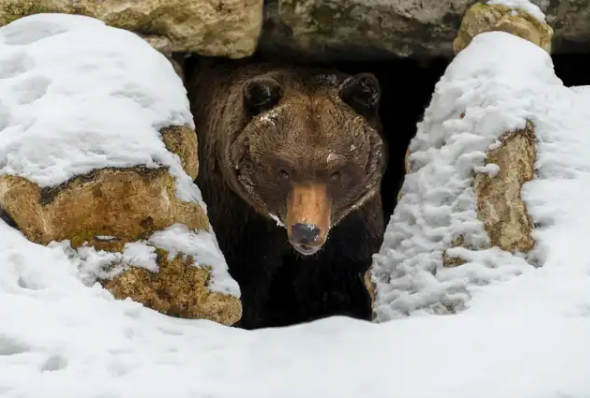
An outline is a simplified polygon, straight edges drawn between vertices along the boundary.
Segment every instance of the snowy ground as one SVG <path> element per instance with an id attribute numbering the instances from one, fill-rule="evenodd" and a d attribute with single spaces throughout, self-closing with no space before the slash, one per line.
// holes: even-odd
<path id="1" fill-rule="evenodd" d="M 590 139 L 586 130 L 590 122 L 590 90 L 564 88 L 553 73 L 550 59 L 543 51 L 518 38 L 500 32 L 481 35 L 455 59 L 442 79 L 413 145 L 415 171 L 404 186 L 407 196 L 398 208 L 381 255 L 376 258 L 377 276 L 381 277 L 379 313 L 385 323 L 371 324 L 338 318 L 282 329 L 247 332 L 202 321 L 170 319 L 129 301 L 117 301 L 97 284 L 90 287 L 81 282 L 79 258 L 67 256 L 62 243 L 44 247 L 32 243 L 0 221 L 0 397 L 5 398 L 308 398 L 385 398 L 389 397 L 418 398 L 590 398 L 590 262 L 586 255 L 590 192 Z M 453 227 L 469 227 L 474 237 L 481 233 L 473 219 L 473 198 L 463 183 L 470 170 L 483 164 L 482 154 L 506 128 L 521 127 L 527 117 L 536 124 L 539 143 L 538 179 L 525 187 L 525 199 L 538 226 L 535 235 L 540 247 L 535 254 L 539 269 L 528 264 L 530 260 L 492 251 L 476 254 L 467 265 L 433 277 L 427 270 L 437 266 L 437 249 Z M 466 310 L 457 316 L 433 316 L 427 310 L 444 297 L 464 301 Z M 437 202 L 442 192 L 453 198 L 464 195 L 459 211 Z M 0 141 L 6 139 L 6 124 L 0 127 Z M 456 116 L 467 106 L 466 116 L 460 123 Z M 14 101 L 0 95 L 2 103 Z"/>

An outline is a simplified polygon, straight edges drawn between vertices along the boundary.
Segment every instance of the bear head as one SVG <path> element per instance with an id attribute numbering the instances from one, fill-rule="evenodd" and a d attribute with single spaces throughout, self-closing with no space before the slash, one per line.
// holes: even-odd
<path id="1" fill-rule="evenodd" d="M 386 161 L 378 111 L 381 93 L 378 81 L 372 74 L 365 73 L 352 76 L 331 71 L 306 71 L 287 69 L 272 71 L 245 79 L 240 87 L 239 99 L 234 105 L 240 108 L 241 121 L 226 150 L 224 161 L 233 174 L 230 178 L 234 190 L 260 214 L 272 218 L 285 228 L 290 244 L 303 255 L 315 254 L 324 244 L 332 227 L 378 192 Z"/>

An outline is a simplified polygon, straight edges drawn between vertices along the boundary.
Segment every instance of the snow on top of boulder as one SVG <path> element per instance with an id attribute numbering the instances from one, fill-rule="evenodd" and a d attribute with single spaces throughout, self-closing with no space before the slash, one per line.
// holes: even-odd
<path id="1" fill-rule="evenodd" d="M 444 313 L 447 306 L 454 306 L 472 313 L 486 312 L 590 315 L 590 260 L 586 254 L 590 215 L 590 133 L 590 97 L 587 90 L 566 88 L 555 75 L 551 57 L 543 50 L 523 39 L 503 32 L 490 32 L 478 35 L 451 63 L 437 85 L 429 106 L 410 146 L 411 172 L 407 175 L 402 188 L 402 197 L 387 227 L 382 249 L 374 257 L 373 278 L 377 285 L 376 313 L 379 321 L 415 314 Z M 526 254 L 511 254 L 496 248 L 472 252 L 464 248 L 449 249 L 467 261 L 462 266 L 448 268 L 443 266 L 443 250 L 452 247 L 453 238 L 463 234 L 469 247 L 486 247 L 489 239 L 477 215 L 472 173 L 485 164 L 487 150 L 497 146 L 503 133 L 524 128 L 527 119 L 533 123 L 536 139 L 537 155 L 534 180 L 523 185 L 522 198 L 535 225 L 532 236 L 536 243 L 534 249 Z"/>
<path id="2" fill-rule="evenodd" d="M 491 0 L 486 3 L 492 5 L 503 5 L 513 10 L 521 10 L 531 15 L 540 22 L 545 22 L 545 15 L 537 5 L 532 3 L 528 0 Z"/>
<path id="3" fill-rule="evenodd" d="M 239 297 L 240 293 L 239 284 L 229 275 L 227 264 L 219 246 L 214 232 L 212 228 L 208 231 L 192 231 L 182 224 L 175 224 L 164 230 L 154 233 L 148 240 L 149 244 L 168 251 L 171 259 L 178 254 L 192 257 L 195 266 L 208 265 L 212 266 L 210 276 L 208 287 L 210 291 L 224 294 L 228 294 Z"/>
<path id="4" fill-rule="evenodd" d="M 130 266 L 145 269 L 152 272 L 158 272 L 156 248 L 166 250 L 171 261 L 178 255 L 192 258 L 194 267 L 210 266 L 210 277 L 207 285 L 208 291 L 240 297 L 240 288 L 236 281 L 230 276 L 225 258 L 219 247 L 215 234 L 212 229 L 208 231 L 202 230 L 192 231 L 183 224 L 177 223 L 161 231 L 157 231 L 144 241 L 126 243 L 122 253 L 97 250 L 93 247 L 85 245 L 76 249 L 72 249 L 67 241 L 59 242 L 71 256 L 80 260 L 78 267 L 81 279 L 87 284 L 93 284 L 99 279 L 110 279 L 118 275 Z"/>
<path id="5" fill-rule="evenodd" d="M 183 201 L 200 200 L 200 193 L 182 168 L 178 156 L 167 151 L 158 131 L 165 127 L 183 125 L 194 127 L 185 88 L 168 60 L 138 36 L 128 31 L 111 27 L 96 19 L 79 15 L 51 14 L 38 14 L 22 18 L 0 28 L 0 173 L 20 176 L 36 183 L 41 187 L 56 186 L 76 176 L 104 167 L 130 167 L 142 165 L 149 167 L 168 166 L 177 183 L 177 196 Z"/>

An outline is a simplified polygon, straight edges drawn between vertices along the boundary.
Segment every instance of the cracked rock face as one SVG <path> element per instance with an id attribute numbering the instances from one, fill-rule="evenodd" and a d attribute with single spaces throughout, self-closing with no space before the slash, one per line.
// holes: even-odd
<path id="1" fill-rule="evenodd" d="M 100 19 L 108 25 L 140 33 L 166 37 L 170 42 L 169 50 L 176 52 L 192 52 L 208 56 L 222 56 L 232 58 L 241 58 L 251 55 L 255 50 L 262 24 L 263 0 L 149 0 L 133 1 L 111 0 L 2 0 L 0 4 L 0 25 L 5 25 L 23 16 L 42 13 L 59 13 L 84 15 Z"/>
<path id="2" fill-rule="evenodd" d="M 577 52 L 587 52 L 590 48 L 590 15 L 590 0 L 529 0 L 538 6 L 546 15 L 546 21 L 555 31 L 555 35 L 553 43 L 554 53 Z"/>
<path id="3" fill-rule="evenodd" d="M 416 0 L 280 0 L 269 2 L 266 7 L 265 27 L 260 45 L 262 50 L 280 49 L 308 54 L 320 59 L 384 59 L 398 56 L 447 55 L 452 54 L 452 42 L 463 14 L 473 0 L 440 0 L 428 2 Z"/>
<path id="4" fill-rule="evenodd" d="M 454 55 L 453 41 L 457 35 L 464 15 L 472 5 L 486 1 L 466 0 L 441 0 L 433 1 L 411 0 L 268 0 L 265 8 L 264 27 L 259 47 L 265 53 L 290 54 L 296 56 L 303 54 L 318 60 L 374 60 L 401 57 L 441 56 L 450 58 Z M 590 44 L 590 0 L 531 0 L 546 16 L 546 21 L 555 33 L 542 32 L 540 37 L 523 37 L 534 42 L 538 39 L 540 46 L 555 53 L 588 51 Z M 526 34 L 531 24 L 535 26 L 535 21 L 519 19 L 521 26 L 512 26 L 514 31 Z M 504 12 L 500 12 L 504 19 L 497 18 L 498 30 L 502 30 L 512 18 Z"/>

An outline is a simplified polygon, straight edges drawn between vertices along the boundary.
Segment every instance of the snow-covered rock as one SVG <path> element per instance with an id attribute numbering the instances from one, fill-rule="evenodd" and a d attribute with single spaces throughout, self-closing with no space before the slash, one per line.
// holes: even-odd
<path id="1" fill-rule="evenodd" d="M 481 33 L 454 59 L 437 85 L 431 102 L 410 146 L 411 169 L 402 188 L 401 199 L 388 225 L 382 250 L 374 257 L 373 276 L 377 291 L 375 308 L 378 322 L 414 314 L 450 313 L 458 311 L 512 313 L 521 315 L 534 314 L 587 315 L 590 304 L 590 284 L 590 261 L 586 257 L 585 232 L 588 228 L 590 217 L 586 204 L 590 197 L 590 163 L 586 154 L 590 149 L 590 138 L 588 134 L 590 98 L 585 90 L 575 90 L 564 86 L 554 73 L 551 58 L 543 49 L 521 38 L 502 32 Z M 500 157 L 491 155 L 507 144 L 506 132 L 523 141 Z M 482 181 L 497 185 L 492 196 L 482 196 Z M 448 257 L 459 261 L 444 264 Z M 511 178 L 515 185 L 510 188 L 506 183 Z"/>
<path id="2" fill-rule="evenodd" d="M 138 36 L 125 30 L 109 27 L 102 22 L 88 17 L 57 14 L 39 14 L 21 19 L 0 29 L 0 204 L 28 239 L 41 244 L 67 241 L 84 263 L 85 279 L 91 283 L 98 277 L 117 298 L 131 297 L 166 314 L 195 318 L 206 318 L 229 324 L 236 322 L 241 316 L 238 285 L 230 276 L 210 225 L 200 191 L 193 181 L 198 171 L 196 135 L 185 89 L 169 61 Z M 192 242 L 181 248 L 169 243 L 174 240 Z M 167 254 L 180 254 L 176 260 Z"/>
<path id="3" fill-rule="evenodd" d="M 475 36 L 483 32 L 496 31 L 503 31 L 524 38 L 551 53 L 554 30 L 545 20 L 545 16 L 538 7 L 527 0 L 491 0 L 486 3 L 477 3 L 473 5 L 464 13 L 458 33 L 453 43 L 453 49 L 456 54 L 466 47 Z"/>

